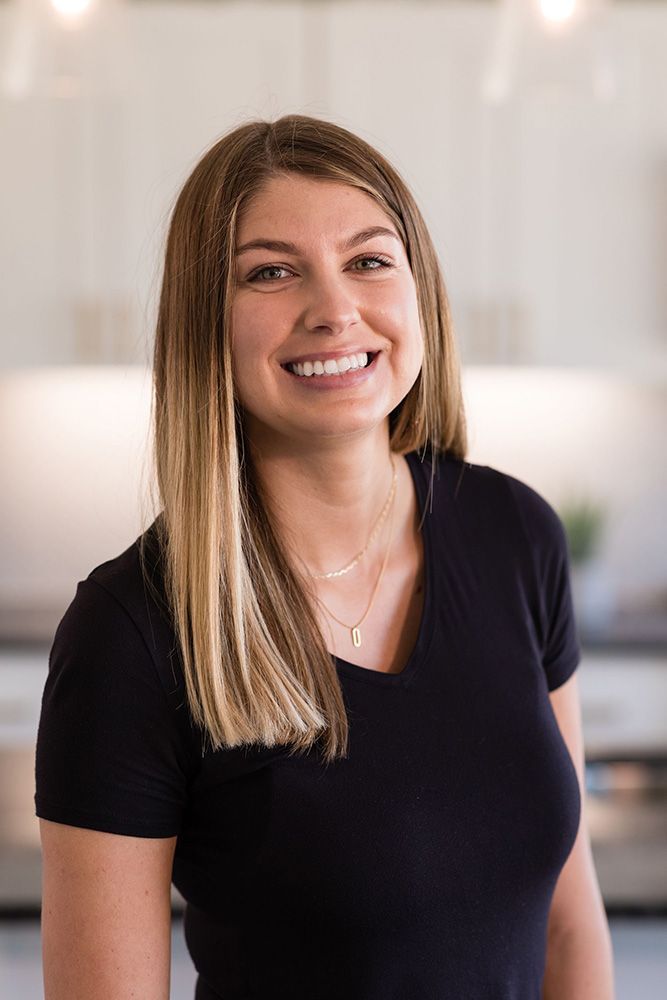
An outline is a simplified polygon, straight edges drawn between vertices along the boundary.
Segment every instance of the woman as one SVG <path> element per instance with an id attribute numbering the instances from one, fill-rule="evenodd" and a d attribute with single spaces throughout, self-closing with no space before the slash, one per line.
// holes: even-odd
<path id="1" fill-rule="evenodd" d="M 561 521 L 541 495 L 506 473 L 465 462 L 466 435 L 455 343 L 437 257 L 421 215 L 402 179 L 379 153 L 350 132 L 325 121 L 292 114 L 273 123 L 251 122 L 225 135 L 199 161 L 176 201 L 168 238 L 154 358 L 155 448 L 160 514 L 131 547 L 93 569 L 79 585 L 55 635 L 40 722 L 35 771 L 44 863 L 43 938 L 46 1000 L 137 997 L 166 1000 L 169 992 L 170 881 L 186 898 L 185 935 L 198 974 L 196 1000 L 219 998 L 536 998 L 541 995 L 572 1000 L 612 997 L 609 936 L 582 816 L 582 752 L 575 670 L 580 654 L 570 597 L 566 543 Z"/>

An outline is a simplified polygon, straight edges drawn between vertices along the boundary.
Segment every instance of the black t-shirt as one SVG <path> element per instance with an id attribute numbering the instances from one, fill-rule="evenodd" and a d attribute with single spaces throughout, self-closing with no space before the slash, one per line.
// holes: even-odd
<path id="1" fill-rule="evenodd" d="M 425 600 L 417 641 L 401 674 L 383 673 L 337 658 L 337 666 L 350 721 L 349 757 L 325 766 L 318 751 L 290 756 L 284 747 L 209 750 L 190 718 L 174 633 L 142 580 L 137 543 L 92 570 L 78 588 L 55 633 L 43 696 L 36 757 L 36 815 L 58 822 L 137 837 L 177 837 L 172 880 L 187 902 L 184 924 L 187 945 L 198 973 L 196 1000 L 288 997 L 292 1000 L 539 1000 L 544 972 L 547 918 L 555 883 L 576 839 L 581 805 L 576 773 L 550 705 L 549 694 L 573 673 L 581 656 L 570 591 L 567 543 L 562 523 L 551 505 L 526 483 L 495 469 L 440 455 L 428 505 L 429 458 L 407 455 L 424 520 Z"/>

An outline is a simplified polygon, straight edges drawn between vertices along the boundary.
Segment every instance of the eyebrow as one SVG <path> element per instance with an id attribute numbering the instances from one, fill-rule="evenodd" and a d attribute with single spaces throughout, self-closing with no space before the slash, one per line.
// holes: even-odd
<path id="1" fill-rule="evenodd" d="M 239 255 L 249 250 L 256 249 L 263 249 L 291 254 L 299 256 L 301 252 L 295 244 L 280 240 L 257 238 L 235 248 L 235 254 Z M 394 231 L 383 226 L 373 226 L 357 232 L 345 240 L 339 246 L 339 251 L 344 252 L 377 236 L 389 236 L 395 239 L 400 243 L 400 239 Z"/>

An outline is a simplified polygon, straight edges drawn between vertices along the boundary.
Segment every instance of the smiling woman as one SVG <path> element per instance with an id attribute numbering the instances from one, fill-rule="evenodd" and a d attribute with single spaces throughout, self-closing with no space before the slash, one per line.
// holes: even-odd
<path id="1" fill-rule="evenodd" d="M 354 134 L 322 119 L 291 115 L 274 122 L 250 122 L 223 136 L 200 160 L 177 198 L 169 230 L 155 344 L 155 452 L 160 514 L 126 550 L 93 568 L 78 589 L 55 634 L 38 733 L 35 802 L 41 825 L 45 869 L 42 930 L 48 1000 L 168 995 L 170 879 L 186 899 L 185 934 L 198 975 L 195 1000 L 270 998 L 349 1000 L 449 998 L 538 1000 L 549 948 L 549 989 L 579 1000 L 609 1000 L 603 914 L 584 829 L 579 774 L 567 746 L 579 746 L 576 687 L 554 702 L 568 739 L 566 744 L 549 699 L 575 672 L 581 654 L 571 600 L 566 536 L 555 510 L 532 488 L 506 473 L 468 462 L 459 366 L 442 274 L 426 225 L 404 181 L 380 153 Z"/>
<path id="2" fill-rule="evenodd" d="M 238 223 L 237 278 L 232 309 L 234 384 L 244 416 L 245 433 L 256 451 L 270 452 L 301 440 L 300 461 L 318 434 L 345 436 L 383 421 L 405 398 L 418 377 L 424 355 L 416 285 L 401 238 L 378 203 L 365 192 L 348 184 L 293 174 L 270 178 L 245 208 Z M 301 551 L 309 565 L 336 559 L 320 546 L 308 552 L 308 536 L 302 526 Z M 379 440 L 371 454 L 383 455 L 382 464 L 386 469 L 386 449 Z M 374 267 L 358 267 L 370 261 L 377 262 Z"/>
<path id="3" fill-rule="evenodd" d="M 281 438 L 281 451 L 298 446 L 298 459 L 309 479 L 305 458 L 317 435 L 344 435 L 379 424 L 402 402 L 418 378 L 423 358 L 423 343 L 415 281 L 399 234 L 375 199 L 359 188 L 326 179 L 291 173 L 269 178 L 245 207 L 238 224 L 237 274 L 232 311 L 234 385 L 243 412 L 246 435 L 256 450 L 272 453 Z M 317 550 L 303 552 L 310 541 L 302 523 L 301 551 L 309 565 L 336 560 L 335 550 L 329 554 L 319 540 Z M 379 478 L 386 467 L 387 446 L 376 433 L 377 446 L 372 448 Z M 296 378 L 284 379 L 285 365 L 304 364 Z M 340 439 L 335 448 L 340 456 Z"/>

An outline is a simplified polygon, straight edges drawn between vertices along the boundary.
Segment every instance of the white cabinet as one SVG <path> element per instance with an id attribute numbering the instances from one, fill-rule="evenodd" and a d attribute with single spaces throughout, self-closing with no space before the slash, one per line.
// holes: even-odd
<path id="1" fill-rule="evenodd" d="M 296 112 L 327 116 L 361 134 L 387 154 L 408 180 L 423 210 L 441 258 L 464 362 L 600 366 L 667 376 L 662 249 L 658 221 L 664 188 L 663 155 L 667 130 L 663 96 L 667 91 L 667 10 L 661 5 L 608 4 L 600 37 L 586 19 L 560 38 L 563 86 L 546 86 L 521 69 L 535 54 L 536 34 L 516 30 L 506 55 L 516 83 L 505 101 L 489 101 L 489 75 L 497 61 L 503 4 L 359 0 L 355 3 L 268 0 L 251 4 L 119 4 L 114 30 L 96 42 L 104 60 L 82 59 L 67 87 L 49 78 L 46 51 L 37 54 L 34 69 L 40 83 L 18 100 L 0 92 L 5 155 L 0 253 L 12 278 L 0 303 L 1 366 L 78 362 L 144 363 L 148 356 L 164 235 L 173 197 L 198 158 L 219 135 L 245 120 Z M 16 38 L 19 4 L 0 5 L 0 35 Z M 95 42 L 97 14 L 91 9 L 87 33 L 70 38 L 70 54 Z M 591 88 L 598 42 L 604 55 L 605 87 Z M 564 80 L 572 69 L 575 86 Z"/>

